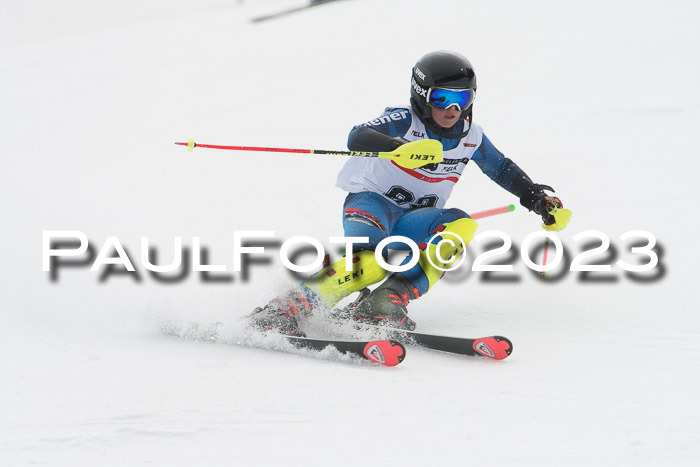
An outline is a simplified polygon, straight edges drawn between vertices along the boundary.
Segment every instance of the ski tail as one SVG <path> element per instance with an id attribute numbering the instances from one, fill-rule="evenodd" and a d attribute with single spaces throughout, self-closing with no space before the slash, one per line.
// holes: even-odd
<path id="1" fill-rule="evenodd" d="M 404 360 L 406 353 L 405 347 L 400 342 L 384 340 L 382 341 L 372 341 L 367 343 L 363 350 L 363 355 L 368 359 L 376 363 L 388 366 L 396 366 Z"/>
<path id="2" fill-rule="evenodd" d="M 368 341 L 352 340 L 318 339 L 306 337 L 292 336 L 283 336 L 296 347 L 318 351 L 324 350 L 328 346 L 334 347 L 338 352 L 354 355 L 374 363 L 386 366 L 396 366 L 404 360 L 406 353 L 406 349 L 400 342 L 393 340 L 380 340 Z"/>
<path id="3" fill-rule="evenodd" d="M 487 337 L 475 339 L 473 345 L 474 351 L 478 354 L 485 357 L 497 360 L 501 360 L 506 358 L 512 353 L 513 347 L 512 342 L 508 339 L 502 336 L 490 336 L 492 337 Z"/>

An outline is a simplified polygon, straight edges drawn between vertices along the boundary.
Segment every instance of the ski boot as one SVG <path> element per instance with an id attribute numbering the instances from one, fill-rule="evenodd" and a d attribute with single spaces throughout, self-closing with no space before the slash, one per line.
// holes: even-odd
<path id="1" fill-rule="evenodd" d="M 380 286 L 370 293 L 368 289 L 363 289 L 358 299 L 345 311 L 354 319 L 360 322 L 413 331 L 417 324 L 407 316 L 407 308 L 408 302 L 420 296 L 416 288 L 400 273 L 394 273 Z"/>
<path id="2" fill-rule="evenodd" d="M 263 307 L 257 307 L 247 316 L 250 326 L 254 329 L 262 331 L 274 331 L 285 335 L 299 337 L 306 337 L 305 333 L 298 329 L 297 317 L 310 314 L 314 308 L 313 300 L 309 299 L 303 290 L 293 289 L 288 291 L 280 296 L 275 298 Z"/>

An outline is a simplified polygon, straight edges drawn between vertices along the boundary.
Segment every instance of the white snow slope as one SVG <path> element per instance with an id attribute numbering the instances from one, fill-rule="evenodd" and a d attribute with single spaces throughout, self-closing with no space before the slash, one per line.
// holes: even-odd
<path id="1" fill-rule="evenodd" d="M 0 326 L 0 465 L 546 465 L 700 465 L 698 401 L 700 318 L 697 309 L 697 201 L 700 55 L 699 4 L 691 1 L 479 2 L 460 0 L 345 0 L 255 25 L 249 18 L 289 6 L 291 2 L 48 1 L 3 2 L 0 50 L 1 213 Z M 465 266 L 409 308 L 421 330 L 467 336 L 502 334 L 514 341 L 514 353 L 501 363 L 409 348 L 405 362 L 391 369 L 326 353 L 320 358 L 241 346 L 241 316 L 296 281 L 281 265 L 276 246 L 266 246 L 267 264 L 252 264 L 247 280 L 233 270 L 233 232 L 274 230 L 279 242 L 301 234 L 324 241 L 341 234 L 342 191 L 333 185 L 344 160 L 335 157 L 185 149 L 171 144 L 192 137 L 200 143 L 343 149 L 351 126 L 378 116 L 385 106 L 408 103 L 410 68 L 422 54 L 439 48 L 460 51 L 474 63 L 480 81 L 474 116 L 498 148 L 524 168 L 536 181 L 553 185 L 575 217 L 559 237 L 572 257 L 591 239 L 574 242 L 575 234 L 595 229 L 609 236 L 615 255 L 597 255 L 594 262 L 614 264 L 605 281 L 583 281 L 579 273 L 565 272 L 560 280 L 541 281 L 513 254 L 514 281 L 488 281 Z M 113 236 L 125 247 L 140 276 L 89 271 L 91 263 L 59 268 L 57 281 L 42 269 L 42 231 L 83 231 L 96 253 Z M 159 265 L 172 261 L 175 236 L 189 249 L 198 236 L 211 264 L 225 265 L 233 281 L 210 283 L 194 272 L 169 284 L 157 280 L 142 267 L 140 238 L 144 236 L 157 248 Z M 470 164 L 448 205 L 473 212 L 518 202 Z M 613 261 L 644 262 L 619 235 L 641 229 L 655 234 L 662 258 L 647 282 L 630 279 Z M 480 231 L 501 230 L 513 238 L 515 254 L 527 234 L 540 230 L 538 217 L 519 207 L 514 213 L 480 220 Z M 225 323 L 224 345 L 175 339 L 160 333 L 161 322 Z M 469 261 L 486 246 L 474 241 Z"/>

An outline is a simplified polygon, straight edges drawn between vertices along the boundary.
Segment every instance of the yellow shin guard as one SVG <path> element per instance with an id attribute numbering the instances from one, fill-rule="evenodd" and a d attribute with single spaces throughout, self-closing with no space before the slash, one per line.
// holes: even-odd
<path id="1" fill-rule="evenodd" d="M 305 282 L 304 285 L 319 295 L 327 307 L 333 306 L 343 298 L 368 286 L 384 279 L 387 273 L 377 262 L 373 251 L 366 250 L 356 253 L 352 257 L 352 271 L 346 271 L 346 261 L 345 257 L 328 266 Z"/>
<path id="2" fill-rule="evenodd" d="M 419 264 L 428 278 L 429 284 L 429 291 L 443 275 L 445 271 L 437 268 L 437 266 L 443 269 L 450 269 L 456 262 L 472 239 L 479 225 L 473 219 L 467 218 L 461 218 L 457 220 L 443 225 L 443 230 L 438 234 L 445 241 L 432 243 L 428 244 L 421 250 L 419 258 Z"/>

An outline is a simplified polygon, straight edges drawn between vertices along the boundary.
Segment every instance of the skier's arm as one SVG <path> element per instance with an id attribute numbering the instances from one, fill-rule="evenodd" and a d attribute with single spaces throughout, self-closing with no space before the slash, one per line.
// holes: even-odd
<path id="1" fill-rule="evenodd" d="M 392 151 L 408 141 L 399 136 L 391 137 L 372 128 L 364 126 L 360 126 L 353 128 L 348 139 L 348 148 L 352 151 L 365 151 L 388 152 Z"/>
<path id="2" fill-rule="evenodd" d="M 410 114 L 407 110 L 399 109 L 387 109 L 384 114 L 379 118 L 354 127 L 351 131 L 348 138 L 348 148 L 352 151 L 370 151 L 387 152 L 392 151 L 408 141 L 402 138 L 409 129 L 411 122 L 411 118 Z"/>
<path id="3" fill-rule="evenodd" d="M 534 211 L 542 217 L 546 230 L 560 230 L 565 227 L 570 216 L 570 211 L 561 209 L 563 205 L 559 198 L 547 195 L 544 190 L 554 191 L 551 187 L 534 183 L 528 175 L 510 159 L 505 157 L 501 152 L 497 150 L 487 137 L 483 135 L 482 142 L 471 158 L 487 176 L 520 199 L 520 203 L 529 210 Z M 551 212 L 557 209 L 564 211 L 561 217 L 555 218 Z"/>
<path id="4" fill-rule="evenodd" d="M 529 176 L 516 164 L 510 159 L 505 157 L 491 142 L 484 133 L 481 144 L 471 158 L 482 171 L 486 175 L 499 185 L 519 198 L 528 191 L 527 190 L 533 183 Z"/>

